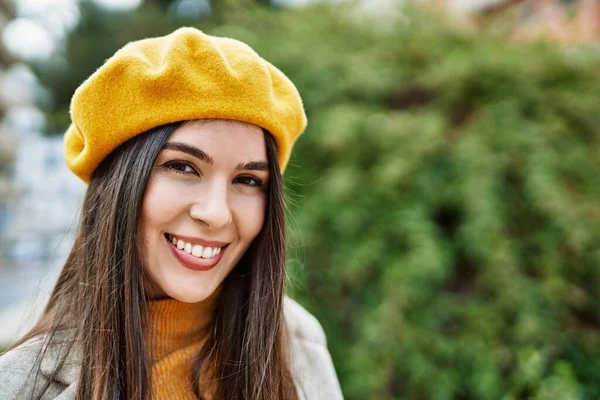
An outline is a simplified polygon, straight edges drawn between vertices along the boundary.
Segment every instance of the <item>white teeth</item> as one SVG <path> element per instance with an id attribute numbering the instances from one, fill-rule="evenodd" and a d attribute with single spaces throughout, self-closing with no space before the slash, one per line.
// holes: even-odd
<path id="1" fill-rule="evenodd" d="M 203 247 L 199 245 L 195 245 L 192 250 L 192 252 L 191 254 L 196 257 L 201 257 L 201 256 L 203 252 Z"/>
<path id="2" fill-rule="evenodd" d="M 209 259 L 214 257 L 218 255 L 221 251 L 221 247 L 204 247 L 200 245 L 193 245 L 182 240 L 180 240 L 173 236 L 171 236 L 171 241 L 179 250 L 183 250 L 187 253 L 199 258 Z"/>
<path id="3" fill-rule="evenodd" d="M 213 249 L 209 247 L 205 247 L 207 248 L 204 248 L 202 254 L 202 258 L 211 258 L 212 250 Z"/>

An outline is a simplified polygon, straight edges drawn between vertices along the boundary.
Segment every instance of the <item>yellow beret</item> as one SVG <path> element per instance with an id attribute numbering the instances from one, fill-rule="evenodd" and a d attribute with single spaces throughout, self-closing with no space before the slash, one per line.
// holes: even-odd
<path id="1" fill-rule="evenodd" d="M 70 111 L 72 122 L 64 137 L 64 148 L 68 167 L 85 182 L 89 181 L 94 170 L 107 155 L 128 139 L 159 125 L 185 120 L 202 119 L 230 119 L 254 124 L 268 130 L 275 139 L 281 171 L 285 169 L 293 145 L 306 126 L 307 122 L 300 95 L 291 81 L 279 70 L 261 57 L 248 45 L 233 39 L 208 35 L 194 28 L 181 28 L 166 36 L 131 42 L 119 50 L 76 89 L 71 101 Z"/>

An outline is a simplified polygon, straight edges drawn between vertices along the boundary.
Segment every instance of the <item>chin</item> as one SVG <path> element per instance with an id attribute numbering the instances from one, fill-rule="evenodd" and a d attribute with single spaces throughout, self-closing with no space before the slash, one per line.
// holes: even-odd
<path id="1" fill-rule="evenodd" d="M 182 287 L 177 288 L 177 289 L 166 292 L 168 296 L 176 300 L 187 303 L 196 303 L 201 302 L 207 299 L 214 292 L 213 290 L 209 291 L 202 290 L 198 290 L 198 288 L 191 288 L 188 290 Z"/>
<path id="2" fill-rule="evenodd" d="M 227 263 L 223 263 L 208 271 L 193 271 L 182 266 L 178 263 L 168 258 L 161 260 L 157 260 L 156 265 L 163 265 L 163 268 L 156 270 L 150 269 L 150 277 L 154 284 L 164 296 L 186 303 L 197 303 L 206 300 L 220 288 L 224 278 L 228 273 L 231 268 L 227 268 Z"/>

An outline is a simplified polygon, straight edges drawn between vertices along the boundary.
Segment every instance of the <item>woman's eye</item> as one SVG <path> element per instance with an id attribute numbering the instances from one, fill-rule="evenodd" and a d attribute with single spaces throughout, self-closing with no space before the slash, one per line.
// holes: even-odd
<path id="1" fill-rule="evenodd" d="M 189 163 L 181 161 L 170 161 L 162 165 L 164 166 L 164 167 L 174 172 L 179 173 L 185 174 L 196 173 L 195 169 Z"/>
<path id="2" fill-rule="evenodd" d="M 242 176 L 235 179 L 235 182 L 238 183 L 251 187 L 257 187 L 261 189 L 264 189 L 265 187 L 264 183 L 258 178 L 253 176 Z"/>

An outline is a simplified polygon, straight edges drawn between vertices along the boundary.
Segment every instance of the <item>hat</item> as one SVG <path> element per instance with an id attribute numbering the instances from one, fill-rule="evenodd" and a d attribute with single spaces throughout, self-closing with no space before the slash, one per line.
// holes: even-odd
<path id="1" fill-rule="evenodd" d="M 72 122 L 64 137 L 65 156 L 68 167 L 85 182 L 89 182 L 93 172 L 103 159 L 121 144 L 135 136 L 159 125 L 185 120 L 204 119 L 230 119 L 254 124 L 267 130 L 275 139 L 280 168 L 283 173 L 289 159 L 293 145 L 306 126 L 307 122 L 300 95 L 291 81 L 277 68 L 262 58 L 246 44 L 233 39 L 208 35 L 195 28 L 183 27 L 166 36 L 130 42 L 118 51 L 76 89 L 71 101 L 70 111 Z"/>

